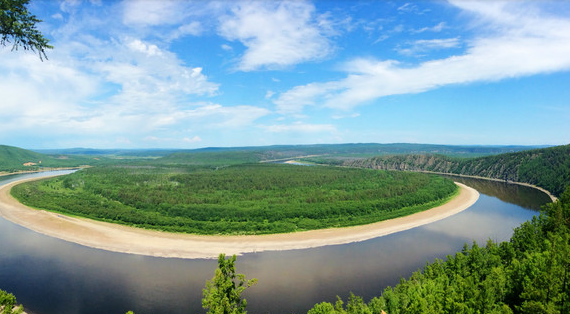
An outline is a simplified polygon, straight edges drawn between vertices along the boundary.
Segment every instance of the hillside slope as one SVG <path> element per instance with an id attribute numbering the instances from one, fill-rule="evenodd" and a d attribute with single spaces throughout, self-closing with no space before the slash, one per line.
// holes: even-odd
<path id="1" fill-rule="evenodd" d="M 0 170 L 4 171 L 8 171 L 14 169 L 19 169 L 23 168 L 25 163 L 32 163 L 39 164 L 39 162 L 45 160 L 47 156 L 42 154 L 27 150 L 15 147 L 3 145 L 0 145 Z"/>
<path id="2" fill-rule="evenodd" d="M 78 156 L 54 155 L 47 155 L 16 147 L 4 145 L 0 145 L 0 171 L 9 172 L 28 170 L 37 170 L 42 167 L 75 167 L 89 163 L 97 160 Z"/>
<path id="3" fill-rule="evenodd" d="M 546 189 L 558 196 L 563 192 L 565 188 L 570 182 L 570 145 L 554 147 L 475 158 L 464 159 L 440 155 L 421 155 L 417 154 L 405 155 L 380 156 L 367 159 L 347 160 L 343 162 L 344 166 L 392 170 L 421 171 L 431 171 L 445 173 L 478 176 L 510 181 L 529 183 Z"/>

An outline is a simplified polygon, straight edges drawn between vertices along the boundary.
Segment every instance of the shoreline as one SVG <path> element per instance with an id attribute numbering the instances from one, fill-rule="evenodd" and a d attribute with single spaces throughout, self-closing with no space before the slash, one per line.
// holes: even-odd
<path id="1" fill-rule="evenodd" d="M 54 171 L 67 170 L 71 170 L 84 168 L 84 166 L 79 166 L 81 167 L 45 167 L 41 169 L 33 170 L 20 170 L 12 172 L 2 171 L 0 171 L 0 177 L 4 176 L 15 175 L 23 174 L 38 173 Z"/>
<path id="2" fill-rule="evenodd" d="M 172 233 L 136 228 L 117 224 L 67 216 L 49 211 L 32 209 L 18 202 L 10 193 L 11 187 L 25 181 L 36 180 L 41 178 L 30 178 L 13 182 L 0 187 L 0 217 L 39 233 L 85 246 L 115 252 L 160 257 L 194 259 L 217 258 L 220 253 L 241 255 L 248 253 L 302 249 L 359 242 L 407 230 L 443 219 L 458 213 L 468 208 L 478 200 L 479 194 L 476 190 L 456 182 L 460 189 L 459 194 L 445 204 L 431 209 L 410 215 L 366 225 L 338 228 L 323 229 L 284 234 L 215 236 Z"/>
<path id="3" fill-rule="evenodd" d="M 459 174 L 439 172 L 418 170 L 417 172 L 433 174 L 451 176 L 478 179 L 491 181 L 504 183 L 509 184 L 514 184 L 533 188 L 538 190 L 546 194 L 550 198 L 553 203 L 559 199 L 549 191 L 541 187 L 531 184 L 523 182 L 513 181 L 504 180 L 495 178 L 485 177 L 471 175 Z"/>

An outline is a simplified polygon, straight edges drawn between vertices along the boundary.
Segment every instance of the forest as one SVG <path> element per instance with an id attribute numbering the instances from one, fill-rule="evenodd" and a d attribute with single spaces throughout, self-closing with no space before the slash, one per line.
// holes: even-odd
<path id="1" fill-rule="evenodd" d="M 151 229 L 201 234 L 254 234 L 283 233 L 323 228 L 359 225 L 407 215 L 443 204 L 457 193 L 458 188 L 451 180 L 427 174 L 330 167 L 307 167 L 278 164 L 245 164 L 226 167 L 206 167 L 190 166 L 180 167 L 114 166 L 87 168 L 66 176 L 22 184 L 13 188 L 12 193 L 17 199 L 28 206 L 96 219 Z"/>
<path id="2" fill-rule="evenodd" d="M 347 159 L 331 158 L 307 159 L 317 162 L 344 166 L 390 170 L 413 171 L 430 171 L 443 173 L 478 176 L 509 181 L 529 183 L 546 189 L 555 195 L 559 195 L 563 192 L 570 181 L 570 145 L 561 146 L 481 157 L 473 158 L 461 158 L 450 156 L 427 154 L 388 155 L 364 159 Z"/>

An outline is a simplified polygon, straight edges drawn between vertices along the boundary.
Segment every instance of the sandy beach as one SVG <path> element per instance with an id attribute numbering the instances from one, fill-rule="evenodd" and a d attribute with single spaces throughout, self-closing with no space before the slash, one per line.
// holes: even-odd
<path id="1" fill-rule="evenodd" d="M 460 194 L 444 205 L 408 216 L 361 226 L 326 229 L 284 234 L 248 236 L 205 236 L 159 232 L 81 218 L 70 217 L 47 211 L 32 209 L 21 204 L 10 195 L 11 187 L 24 181 L 22 180 L 0 187 L 0 215 L 10 221 L 42 234 L 94 248 L 117 252 L 163 257 L 180 258 L 216 258 L 221 253 L 240 255 L 246 253 L 268 251 L 300 249 L 362 241 L 421 226 L 451 216 L 468 208 L 478 200 L 479 194 L 476 190 L 459 183 Z"/>

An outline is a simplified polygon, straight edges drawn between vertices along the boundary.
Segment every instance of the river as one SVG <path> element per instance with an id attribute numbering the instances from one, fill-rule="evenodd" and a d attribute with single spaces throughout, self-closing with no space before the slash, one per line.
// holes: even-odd
<path id="1" fill-rule="evenodd" d="M 248 278 L 258 278 L 258 284 L 248 289 L 243 295 L 248 299 L 248 313 L 304 313 L 316 303 L 324 301 L 334 302 L 337 295 L 346 300 L 351 291 L 367 300 L 380 294 L 387 285 L 395 285 L 401 277 L 407 277 L 427 263 L 460 250 L 465 243 L 508 240 L 516 226 L 538 214 L 537 209 L 550 200 L 544 193 L 528 187 L 475 179 L 453 178 L 475 188 L 481 193 L 479 200 L 467 210 L 446 219 L 420 227 L 363 242 L 310 249 L 275 252 L 253 253 L 238 257 L 237 270 Z M 201 306 L 202 290 L 206 280 L 211 278 L 217 265 L 215 260 L 193 260 L 158 258 L 110 252 L 85 247 L 39 234 L 0 218 L 0 288 L 12 292 L 31 314 L 122 313 L 132 309 L 136 314 L 157 313 L 205 313 Z M 48 175 L 44 173 L 0 177 L 0 185 L 25 177 Z"/>

